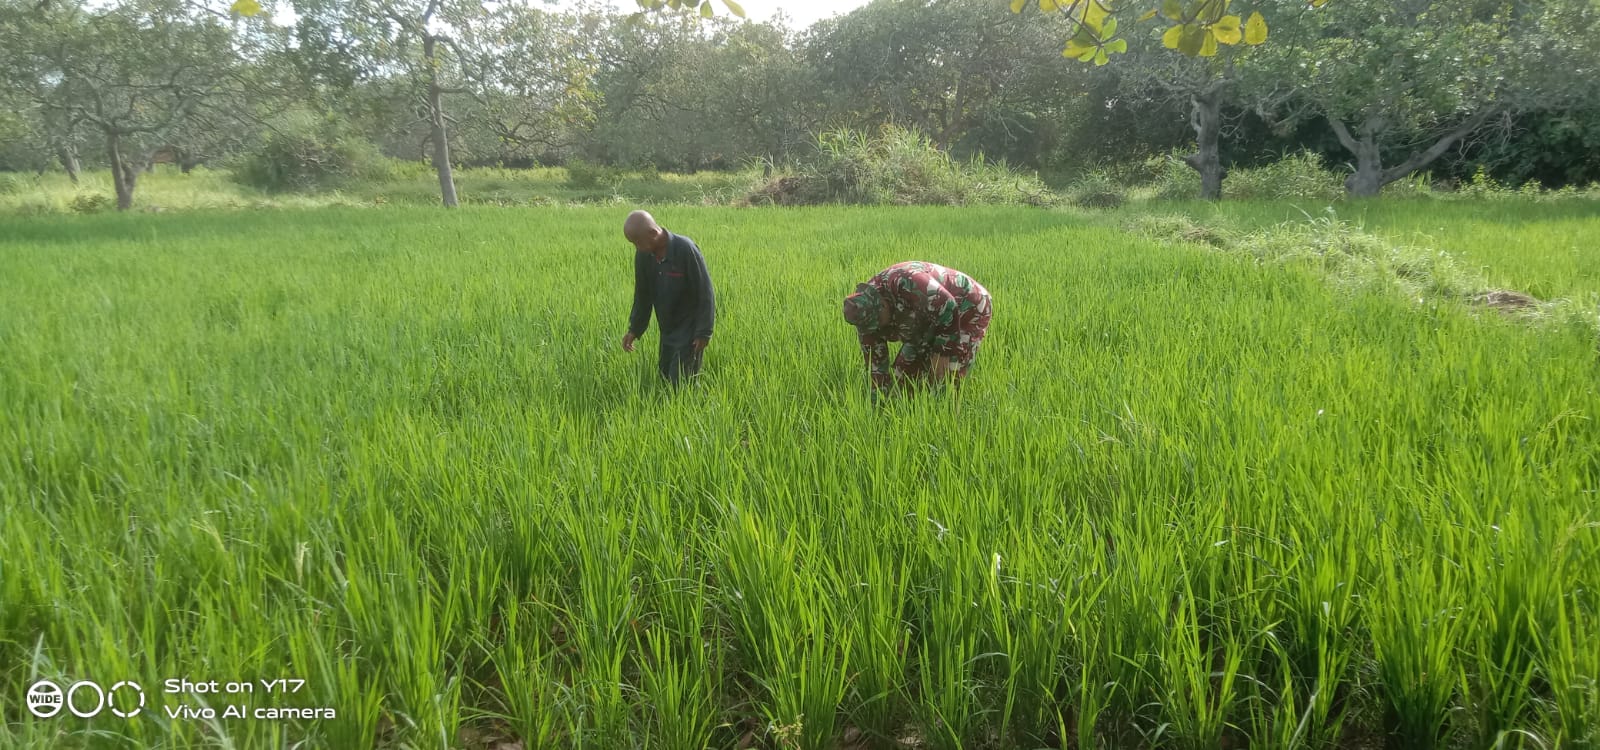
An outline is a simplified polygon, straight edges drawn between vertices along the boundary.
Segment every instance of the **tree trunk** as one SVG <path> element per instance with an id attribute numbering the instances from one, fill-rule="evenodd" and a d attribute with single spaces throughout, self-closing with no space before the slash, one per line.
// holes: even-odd
<path id="1" fill-rule="evenodd" d="M 1363 120 L 1356 133 L 1352 134 L 1346 124 L 1340 118 L 1330 117 L 1329 122 L 1342 145 L 1355 157 L 1356 169 L 1344 182 L 1348 194 L 1353 197 L 1370 197 L 1378 195 L 1384 185 L 1380 143 L 1377 135 L 1385 128 L 1381 118 L 1370 116 Z"/>
<path id="2" fill-rule="evenodd" d="M 108 136 L 108 154 L 110 162 L 118 210 L 125 211 L 131 208 L 138 174 L 138 170 L 124 158 L 119 135 L 111 132 Z"/>
<path id="3" fill-rule="evenodd" d="M 1204 91 L 1191 97 L 1190 125 L 1194 128 L 1197 139 L 1197 152 L 1184 158 L 1185 163 L 1198 172 L 1201 178 L 1201 197 L 1206 200 L 1219 200 L 1222 195 L 1222 183 L 1226 174 L 1220 159 L 1221 105 L 1221 86 L 1214 84 Z"/>
<path id="4" fill-rule="evenodd" d="M 62 146 L 57 148 L 57 156 L 62 166 L 73 185 L 79 185 L 79 180 L 80 164 L 74 149 L 68 146 Z"/>
<path id="5" fill-rule="evenodd" d="M 1486 108 L 1464 121 L 1454 129 L 1444 134 L 1426 149 L 1416 152 L 1399 165 L 1386 169 L 1382 165 L 1379 136 L 1386 128 L 1386 122 L 1380 117 L 1372 116 L 1365 119 L 1355 135 L 1339 118 L 1329 116 L 1329 122 L 1342 145 L 1356 157 L 1356 171 L 1346 179 L 1345 184 L 1348 193 L 1354 197 L 1376 197 L 1386 185 L 1403 178 L 1431 164 L 1460 139 L 1474 131 L 1495 114 L 1495 110 Z"/>
<path id="6" fill-rule="evenodd" d="M 455 208 L 458 204 L 449 155 L 445 116 L 442 104 L 442 90 L 438 78 L 438 61 L 436 55 L 436 39 L 431 34 L 424 39 L 424 57 L 429 69 L 428 102 L 431 138 L 433 147 L 432 157 L 440 185 L 443 205 Z"/>

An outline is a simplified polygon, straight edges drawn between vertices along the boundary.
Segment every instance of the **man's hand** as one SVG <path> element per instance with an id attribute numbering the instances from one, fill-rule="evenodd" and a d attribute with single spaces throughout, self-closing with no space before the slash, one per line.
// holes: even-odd
<path id="1" fill-rule="evenodd" d="M 626 352 L 632 352 L 634 349 L 634 344 L 637 339 L 630 331 L 624 335 L 622 342 L 622 349 Z"/>
<path id="2" fill-rule="evenodd" d="M 709 345 L 709 339 L 702 338 L 692 340 L 692 347 L 695 354 L 700 354 Z"/>

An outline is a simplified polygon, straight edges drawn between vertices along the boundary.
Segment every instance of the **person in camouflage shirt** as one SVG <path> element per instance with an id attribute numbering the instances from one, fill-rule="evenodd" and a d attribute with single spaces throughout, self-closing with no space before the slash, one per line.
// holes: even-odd
<path id="1" fill-rule="evenodd" d="M 874 387 L 884 389 L 896 379 L 941 382 L 952 375 L 958 383 L 967 376 L 991 318 L 991 301 L 987 290 L 974 279 L 956 270 L 921 261 L 907 261 L 889 267 L 860 285 L 844 301 L 844 318 L 856 328 Z M 891 376 L 888 354 L 888 342 L 902 342 Z"/>

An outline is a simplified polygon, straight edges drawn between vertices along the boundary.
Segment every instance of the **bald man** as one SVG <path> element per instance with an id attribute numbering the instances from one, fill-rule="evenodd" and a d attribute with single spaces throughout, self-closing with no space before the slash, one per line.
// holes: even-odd
<path id="1" fill-rule="evenodd" d="M 702 354 L 711 339 L 715 322 L 715 300 L 713 286 L 701 251 L 690 238 L 664 230 L 648 212 L 634 210 L 624 222 L 624 236 L 636 249 L 634 298 L 628 330 L 622 340 L 623 351 L 633 352 L 635 341 L 646 333 L 653 309 L 660 330 L 659 369 L 665 379 L 676 386 L 682 377 L 698 375 L 701 367 Z"/>

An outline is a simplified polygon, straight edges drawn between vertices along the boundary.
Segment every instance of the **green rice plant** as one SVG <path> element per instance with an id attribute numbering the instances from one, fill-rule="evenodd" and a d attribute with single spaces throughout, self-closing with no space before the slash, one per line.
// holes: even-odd
<path id="1" fill-rule="evenodd" d="M 1583 244 L 1596 226 L 1583 201 L 1369 201 L 1316 226 L 1287 201 L 1130 207 L 1099 215 L 1001 206 L 741 209 L 652 204 L 663 225 L 696 238 L 716 279 L 720 320 L 699 384 L 676 391 L 657 382 L 653 339 L 621 353 L 633 252 L 616 234 L 627 207 L 313 207 L 235 210 L 198 192 L 217 175 L 155 173 L 141 184 L 217 210 L 0 217 L 0 542 L 0 680 L 23 692 L 37 680 L 306 680 L 299 694 L 251 697 L 251 707 L 336 708 L 337 717 L 270 721 L 172 717 L 169 709 L 224 706 L 227 696 L 149 693 L 140 717 L 40 718 L 17 701 L 0 701 L 0 747 L 109 747 L 860 747 L 898 743 L 951 747 L 1592 747 L 1596 740 L 1597 541 L 1591 498 L 1600 420 L 1594 395 L 1594 326 L 1487 312 L 1444 292 L 1420 305 L 1407 292 L 1479 279 L 1578 307 L 1600 284 Z M 933 391 L 872 403 L 858 340 L 838 316 L 839 296 L 879 268 L 918 256 L 968 271 L 994 293 L 997 316 L 959 399 Z M 560 189 L 561 172 L 483 171 L 509 197 Z M 1449 263 L 1393 252 L 1396 247 L 1448 253 Z M 701 185 L 663 174 L 661 191 Z"/>
<path id="2" fill-rule="evenodd" d="M 1459 595 L 1458 575 L 1450 561 L 1423 558 L 1383 566 L 1363 609 L 1366 628 L 1371 634 L 1374 659 L 1387 704 L 1386 727 L 1390 737 L 1402 747 L 1429 748 L 1448 745 L 1452 733 L 1451 708 L 1457 696 L 1459 668 L 1455 647 L 1467 627 L 1456 602 Z M 1397 546 L 1401 542 L 1392 533 L 1385 533 L 1384 544 Z"/>

